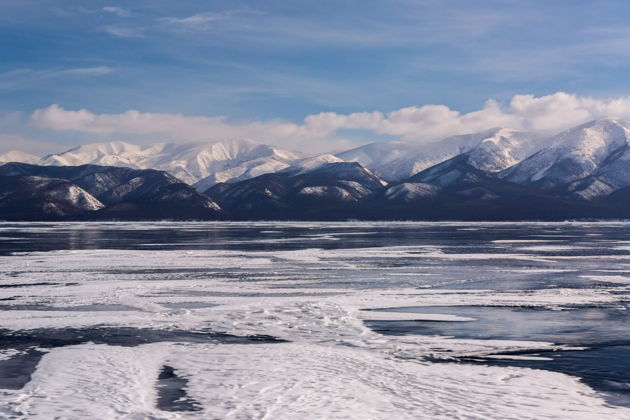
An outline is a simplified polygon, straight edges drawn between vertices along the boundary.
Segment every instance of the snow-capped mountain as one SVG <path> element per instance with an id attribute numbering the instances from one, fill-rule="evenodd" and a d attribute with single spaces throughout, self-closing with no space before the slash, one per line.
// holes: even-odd
<path id="1" fill-rule="evenodd" d="M 556 188 L 592 176 L 600 177 L 601 181 L 609 185 L 614 184 L 614 189 L 630 184 L 630 172 L 627 167 L 628 158 L 626 154 L 630 137 L 630 126 L 626 122 L 615 120 L 600 120 L 590 122 L 563 132 L 553 137 L 546 142 L 548 146 L 500 174 L 505 180 L 521 184 L 534 184 L 544 189 Z M 585 184 L 581 183 L 585 188 L 603 189 L 600 184 L 594 180 Z"/>
<path id="2" fill-rule="evenodd" d="M 195 184 L 198 190 L 204 190 L 218 182 L 226 182 L 250 178 L 266 173 L 279 171 L 291 165 L 294 161 L 305 157 L 305 155 L 247 140 L 226 140 L 205 144 L 192 143 L 188 144 L 165 143 L 146 146 L 142 146 L 121 142 L 98 143 L 79 146 L 58 154 L 49 155 L 36 162 L 29 158 L 28 163 L 37 163 L 41 165 L 72 166 L 87 164 L 126 167 L 137 169 L 155 169 L 167 171 L 186 183 Z M 17 155 L 12 161 L 25 162 Z"/>
<path id="3" fill-rule="evenodd" d="M 157 166 L 160 169 L 168 171 L 178 176 L 178 170 L 189 173 L 199 180 L 195 182 L 195 188 L 200 192 L 215 184 L 221 182 L 234 182 L 255 177 L 260 175 L 279 171 L 288 167 L 297 160 L 304 158 L 305 154 L 290 151 L 267 145 L 245 140 L 230 140 L 204 145 L 199 145 L 174 156 L 162 160 Z"/>
<path id="4" fill-rule="evenodd" d="M 389 187 L 384 193 L 384 199 L 409 202 L 432 198 L 444 193 L 453 194 L 463 199 L 471 198 L 483 200 L 495 199 L 499 197 L 495 189 L 501 190 L 503 181 L 497 179 L 488 172 L 480 169 L 471 164 L 469 153 L 465 153 L 431 167 L 411 177 L 400 184 Z"/>
<path id="5" fill-rule="evenodd" d="M 135 168 L 139 168 L 139 162 L 146 158 L 149 148 L 144 148 L 140 146 L 123 142 L 111 142 L 107 143 L 97 143 L 78 146 L 61 153 L 48 155 L 44 157 L 37 163 L 41 165 L 54 166 L 77 166 L 85 164 L 89 164 L 107 166 L 118 166 Z"/>
<path id="6" fill-rule="evenodd" d="M 476 145 L 466 152 L 467 156 L 467 163 L 476 168 L 491 173 L 497 173 L 518 163 L 538 150 L 542 138 L 534 133 L 520 131 L 507 128 L 501 128 L 472 136 L 468 136 L 470 140 L 474 142 L 476 138 L 481 138 Z"/>
<path id="7" fill-rule="evenodd" d="M 0 167 L 0 176 L 26 177 L 39 176 L 68 180 L 106 207 L 95 212 L 102 215 L 120 207 L 122 215 L 142 217 L 159 209 L 164 217 L 187 216 L 259 219 L 264 218 L 307 218 L 327 219 L 350 218 L 476 218 L 508 219 L 512 216 L 524 218 L 601 217 L 630 217 L 624 210 L 630 202 L 630 123 L 607 119 L 590 122 L 552 136 L 501 128 L 473 134 L 455 136 L 424 146 L 400 142 L 374 143 L 336 154 L 307 155 L 245 140 L 233 140 L 202 144 L 160 144 L 141 146 L 120 142 L 89 144 L 42 158 L 39 162 L 48 166 L 6 164 Z M 8 160 L 35 160 L 34 156 L 14 151 L 0 156 Z"/>
<path id="8" fill-rule="evenodd" d="M 417 145 L 399 142 L 386 142 L 368 144 L 336 155 L 343 160 L 357 162 L 385 179 L 392 181 L 400 181 L 408 178 L 426 169 L 463 153 L 469 153 L 468 161 L 471 165 L 488 172 L 498 172 L 511 166 L 530 155 L 537 148 L 537 138 L 534 134 L 506 128 L 499 128 L 477 133 L 450 137 L 440 141 L 424 145 Z"/>
<path id="9" fill-rule="evenodd" d="M 12 161 L 54 166 L 76 166 L 86 164 L 125 167 L 137 169 L 155 169 L 167 171 L 181 180 L 194 186 L 199 191 L 204 191 L 216 183 L 225 182 L 234 182 L 284 170 L 299 171 L 309 170 L 327 163 L 340 162 L 356 162 L 385 179 L 396 181 L 405 179 L 427 168 L 465 152 L 470 153 L 470 164 L 491 172 L 504 169 L 527 156 L 532 144 L 529 140 L 529 134 L 507 129 L 494 129 L 486 132 L 452 137 L 427 145 L 417 145 L 400 142 L 385 142 L 369 144 L 334 155 L 326 154 L 312 156 L 246 140 L 227 140 L 204 144 L 188 144 L 166 143 L 143 146 L 122 142 L 97 143 L 78 146 L 61 153 L 49 155 L 39 159 L 32 155 L 16 151 L 0 155 L 0 162 Z"/>
<path id="10" fill-rule="evenodd" d="M 99 205 L 100 215 L 111 217 L 184 217 L 211 218 L 217 216 L 221 210 L 219 206 L 209 198 L 166 172 L 150 169 L 141 170 L 121 167 L 88 165 L 74 166 L 40 166 L 13 162 L 0 166 L 0 186 L 15 184 L 23 185 L 25 194 L 32 190 L 35 197 L 45 204 L 47 197 L 52 195 L 61 200 L 63 194 L 77 196 L 77 200 L 82 197 L 81 192 L 90 195 L 82 201 L 90 204 L 90 196 Z M 34 185 L 29 179 L 53 179 L 64 181 L 63 185 L 70 184 L 61 192 L 56 192 L 59 188 L 57 184 L 48 185 L 42 181 Z M 0 208 L 3 206 L 6 197 L 0 197 Z M 75 206 L 77 211 L 85 208 Z M 72 213 L 59 213 L 58 216 Z M 0 209 L 0 216 L 5 213 Z"/>
<path id="11" fill-rule="evenodd" d="M 105 207 L 102 203 L 88 192 L 69 181 L 62 179 L 33 176 L 0 176 L 0 217 L 8 219 L 43 219 L 51 217 L 60 217 L 83 214 L 100 210 Z"/>
<path id="12" fill-rule="evenodd" d="M 343 217 L 350 217 L 359 202 L 383 188 L 387 183 L 356 162 L 334 162 L 318 166 L 314 169 L 300 172 L 286 171 L 272 174 L 268 174 L 234 183 L 217 184 L 204 192 L 236 218 L 284 217 L 293 219 L 301 217 L 305 218 L 324 219 Z"/>

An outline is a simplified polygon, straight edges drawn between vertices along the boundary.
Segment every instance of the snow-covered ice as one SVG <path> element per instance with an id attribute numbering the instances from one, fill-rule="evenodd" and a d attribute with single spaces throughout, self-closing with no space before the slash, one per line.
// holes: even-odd
<path id="1" fill-rule="evenodd" d="M 571 348 L 568 344 L 522 339 L 468 339 L 440 335 L 384 334 L 369 328 L 365 321 L 473 324 L 476 317 L 452 314 L 454 308 L 466 306 L 562 308 L 623 306 L 630 283 L 619 279 L 630 265 L 630 252 L 609 249 L 610 236 L 627 228 L 621 224 L 566 224 L 547 240 L 538 237 L 558 227 L 552 224 L 474 224 L 482 233 L 459 230 L 472 225 L 405 223 L 272 223 L 20 224 L 0 224 L 3 244 L 0 249 L 0 330 L 9 331 L 74 328 L 87 331 L 96 327 L 210 331 L 238 336 L 270 335 L 285 342 L 234 343 L 161 341 L 131 346 L 84 342 L 46 348 L 29 382 L 21 389 L 0 391 L 0 417 L 45 419 L 60 418 L 182 419 L 189 418 L 261 419 L 410 418 L 445 419 L 538 419 L 579 418 L 616 419 L 630 417 L 630 405 L 611 404 L 608 397 L 575 377 L 556 372 L 518 367 L 455 363 L 460 356 L 545 362 L 546 358 L 520 353 Z M 200 412 L 158 410 L 156 381 L 163 366 L 171 366 L 187 383 L 185 393 L 200 405 Z M 18 350 L 3 349 L 0 362 L 15 356 Z M 602 240 L 583 234 L 603 231 Z M 601 269 L 618 270 L 618 274 L 603 275 Z M 404 307 L 421 308 L 405 312 Z M 423 312 L 422 307 L 439 308 Z"/>

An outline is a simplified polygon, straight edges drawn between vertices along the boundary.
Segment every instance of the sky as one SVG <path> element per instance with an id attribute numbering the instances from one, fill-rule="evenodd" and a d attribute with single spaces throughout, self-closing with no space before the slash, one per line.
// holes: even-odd
<path id="1" fill-rule="evenodd" d="M 0 152 L 15 148 L 42 155 L 86 143 L 116 140 L 143 143 L 162 141 L 214 141 L 226 138 L 246 138 L 302 151 L 334 151 L 376 141 L 396 140 L 427 143 L 443 137 L 505 126 L 523 129 L 559 130 L 600 117 L 630 118 L 630 2 L 623 0 L 527 0 L 334 0 L 257 0 L 126 0 L 1 0 L 0 5 Z"/>

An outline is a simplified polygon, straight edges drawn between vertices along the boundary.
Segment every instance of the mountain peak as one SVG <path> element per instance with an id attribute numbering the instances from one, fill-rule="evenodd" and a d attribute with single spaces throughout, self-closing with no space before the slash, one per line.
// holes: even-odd
<path id="1" fill-rule="evenodd" d="M 551 188 L 566 184 L 592 175 L 603 165 L 612 160 L 628 146 L 630 138 L 630 130 L 629 125 L 621 120 L 613 119 L 601 119 L 588 122 L 579 126 L 564 131 L 552 137 L 548 141 L 549 146 L 543 149 L 504 172 L 501 176 L 512 182 L 524 184 L 531 183 L 537 183 L 546 188 Z"/>

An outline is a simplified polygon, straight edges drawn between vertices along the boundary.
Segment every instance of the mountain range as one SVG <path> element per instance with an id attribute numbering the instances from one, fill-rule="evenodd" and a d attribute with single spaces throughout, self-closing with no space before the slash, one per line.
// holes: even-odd
<path id="1" fill-rule="evenodd" d="M 186 219 L 382 219 L 553 220 L 579 218 L 630 218 L 630 186 L 630 123 L 621 120 L 605 119 L 587 123 L 553 135 L 545 135 L 506 128 L 499 128 L 479 133 L 450 137 L 431 144 L 418 145 L 401 142 L 378 142 L 337 153 L 310 155 L 244 140 L 230 140 L 205 144 L 161 144 L 142 146 L 119 142 L 83 145 L 61 153 L 39 157 L 17 150 L 0 155 L 0 219 L 150 219 L 163 218 Z"/>

